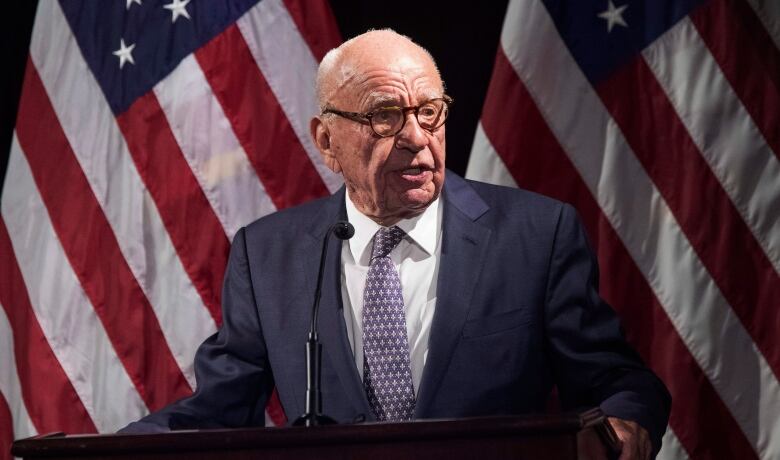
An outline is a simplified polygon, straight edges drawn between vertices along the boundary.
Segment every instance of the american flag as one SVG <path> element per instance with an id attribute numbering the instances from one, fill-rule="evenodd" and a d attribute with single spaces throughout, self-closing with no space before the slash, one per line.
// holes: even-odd
<path id="1" fill-rule="evenodd" d="M 220 325 L 220 291 L 230 241 L 238 229 L 264 214 L 334 192 L 342 180 L 325 167 L 309 136 L 309 121 L 318 109 L 313 85 L 319 60 L 342 40 L 326 0 L 233 0 L 229 1 L 151 0 L 47 0 L 39 3 L 2 196 L 0 236 L 0 458 L 8 458 L 11 440 L 53 431 L 72 433 L 110 432 L 193 391 L 195 383 L 192 364 L 196 347 Z M 268 419 L 280 424 L 285 417 L 272 402 Z"/>
<path id="2" fill-rule="evenodd" d="M 74 433 L 109 432 L 193 390 L 192 358 L 197 345 L 219 325 L 219 295 L 227 248 L 236 230 L 257 217 L 336 190 L 341 180 L 324 168 L 308 136 L 308 120 L 317 110 L 312 84 L 318 60 L 341 40 L 325 0 L 246 0 L 206 2 L 180 0 L 40 1 L 2 198 L 0 242 L 0 459 L 7 457 L 11 439 L 52 431 Z M 490 87 L 469 164 L 469 177 L 535 190 L 577 205 L 598 253 L 602 271 L 602 294 L 620 313 L 630 340 L 669 387 L 675 400 L 661 458 L 780 458 L 780 347 L 775 336 L 780 330 L 780 163 L 780 3 L 775 0 L 644 1 L 630 0 L 520 0 L 510 2 Z M 284 418 L 271 404 L 268 422 Z"/>
<path id="3" fill-rule="evenodd" d="M 592 0 L 511 0 L 505 19 L 493 74 L 469 162 L 468 177 L 526 188 L 575 204 L 583 219 L 599 257 L 602 276 L 601 293 L 620 313 L 628 338 L 669 387 L 673 397 L 672 413 L 660 458 L 729 459 L 780 459 L 780 169 L 780 3 L 776 0 Z"/>

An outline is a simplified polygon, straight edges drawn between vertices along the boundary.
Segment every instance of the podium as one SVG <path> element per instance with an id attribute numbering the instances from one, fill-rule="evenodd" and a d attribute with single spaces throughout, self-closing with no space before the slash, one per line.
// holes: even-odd
<path id="1" fill-rule="evenodd" d="M 507 416 L 446 420 L 422 420 L 403 423 L 373 423 L 309 427 L 261 428 L 177 431 L 158 434 L 65 435 L 59 433 L 39 436 L 14 442 L 12 449 L 13 455 L 27 459 L 82 459 L 93 458 L 210 460 L 215 459 L 268 459 L 281 460 L 309 458 L 324 459 L 468 459 L 560 459 L 615 458 L 616 439 L 601 410 L 595 409 L 584 413 L 529 416 Z M 586 454 L 595 450 L 603 453 L 594 457 Z"/>

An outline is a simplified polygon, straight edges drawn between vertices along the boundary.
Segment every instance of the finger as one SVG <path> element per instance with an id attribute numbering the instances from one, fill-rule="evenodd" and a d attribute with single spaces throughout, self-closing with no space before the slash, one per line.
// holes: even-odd
<path id="1" fill-rule="evenodd" d="M 637 459 L 638 451 L 638 447 L 635 438 L 629 437 L 623 442 L 620 456 L 618 460 L 632 460 Z"/>
<path id="2" fill-rule="evenodd" d="M 642 447 L 641 458 L 645 460 L 650 460 L 652 452 L 652 444 L 648 436 L 644 435 L 642 438 Z"/>
<path id="3" fill-rule="evenodd" d="M 650 440 L 649 435 L 646 430 L 640 428 L 638 434 L 637 432 L 638 450 L 639 458 L 645 460 L 649 460 L 652 452 L 652 444 Z"/>

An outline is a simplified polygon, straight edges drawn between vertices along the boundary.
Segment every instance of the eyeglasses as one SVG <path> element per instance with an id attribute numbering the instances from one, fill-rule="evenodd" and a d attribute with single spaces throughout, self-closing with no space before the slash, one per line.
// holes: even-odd
<path id="1" fill-rule="evenodd" d="M 449 106 L 453 103 L 453 99 L 445 95 L 443 97 L 432 99 L 418 106 L 405 107 L 393 106 L 382 107 L 366 113 L 348 112 L 331 108 L 327 108 L 322 111 L 322 115 L 330 113 L 364 124 L 369 124 L 374 132 L 381 137 L 387 137 L 394 136 L 403 129 L 407 118 L 405 113 L 413 112 L 420 126 L 427 131 L 432 132 L 444 124 L 449 114 Z"/>

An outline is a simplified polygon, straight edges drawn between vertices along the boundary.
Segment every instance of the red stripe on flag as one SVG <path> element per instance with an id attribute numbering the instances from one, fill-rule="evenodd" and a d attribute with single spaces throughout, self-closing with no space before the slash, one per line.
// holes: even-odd
<path id="1" fill-rule="evenodd" d="M 223 228 L 184 157 L 171 130 L 169 123 L 154 93 L 150 91 L 135 101 L 127 111 L 116 118 L 126 140 L 131 155 L 141 177 L 155 202 L 162 220 L 185 270 L 217 325 L 221 325 L 221 288 L 230 244 Z"/>
<path id="2" fill-rule="evenodd" d="M 0 217 L 0 300 L 13 332 L 14 355 L 23 398 L 28 414 L 39 433 L 62 431 L 69 433 L 96 433 L 97 429 L 82 402 L 53 352 L 36 317 L 28 295 L 28 292 L 18 264 L 5 223 Z"/>
<path id="3" fill-rule="evenodd" d="M 622 68 L 596 89 L 641 163 L 666 201 L 697 254 L 768 362 L 776 377 L 780 377 L 780 349 L 776 344 L 776 336 L 780 326 L 780 317 L 777 313 L 777 301 L 780 297 L 780 278 L 759 244 L 705 161 L 651 70 L 643 59 L 638 58 Z"/>
<path id="4" fill-rule="evenodd" d="M 602 284 L 601 294 L 619 313 L 629 341 L 666 384 L 673 397 L 673 408 L 669 423 L 678 438 L 693 459 L 707 459 L 735 458 L 744 459 L 758 458 L 751 444 L 733 420 L 729 411 L 680 338 L 666 314 L 611 226 L 604 217 L 599 215 L 599 230 L 589 229 L 591 235 L 598 231 L 598 251 L 603 273 L 607 273 L 609 282 Z M 581 205 L 584 200 L 593 201 L 591 206 L 598 207 L 594 199 L 583 190 L 580 203 L 575 204 L 585 210 L 589 205 Z M 524 172 L 528 174 L 541 173 L 532 169 Z M 681 403 L 687 406 L 682 410 L 675 410 Z M 737 430 L 737 436 L 732 435 L 731 430 Z M 714 422 L 703 425 L 705 420 Z M 552 192 L 545 189 L 542 193 Z"/>
<path id="5" fill-rule="evenodd" d="M 690 15 L 693 23 L 737 95 L 776 156 L 780 157 L 780 52 L 751 7 L 743 0 L 713 0 L 704 4 Z"/>
<path id="6" fill-rule="evenodd" d="M 303 203 L 312 199 L 327 196 L 329 192 L 306 153 L 275 96 L 254 60 L 237 26 L 233 24 L 221 34 L 196 51 L 195 55 L 215 95 L 219 101 L 238 139 L 250 160 L 274 205 L 279 209 Z"/>
<path id="7" fill-rule="evenodd" d="M 169 348 L 153 310 L 122 254 L 115 236 L 99 205 L 62 129 L 34 65 L 28 60 L 16 127 L 20 145 L 26 156 L 36 183 L 58 237 L 73 269 L 104 327 L 112 344 L 140 395 L 152 411 L 173 400 L 192 393 Z M 39 135 L 41 126 L 47 127 L 46 136 Z"/>
<path id="8" fill-rule="evenodd" d="M 8 404 L 3 394 L 0 391 L 0 460 L 8 460 L 12 459 L 11 450 L 12 443 L 14 439 L 13 422 Z"/>
<path id="9" fill-rule="evenodd" d="M 670 424 L 688 452 L 735 452 L 730 458 L 756 458 L 755 453 L 739 427 L 678 335 L 661 306 L 650 290 L 645 279 L 603 213 L 584 182 L 550 130 L 527 90 L 514 71 L 503 51 L 499 49 L 482 116 L 483 128 L 491 143 L 520 186 L 573 204 L 581 215 L 589 234 L 596 243 L 602 273 L 609 273 L 609 283 L 602 283 L 602 296 L 619 311 L 629 339 L 648 363 L 667 384 L 674 400 Z"/>
<path id="10" fill-rule="evenodd" d="M 303 37 L 319 63 L 329 50 L 338 46 L 342 40 L 336 21 L 329 4 L 326 0 L 284 0 L 285 6 Z"/>

